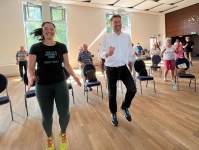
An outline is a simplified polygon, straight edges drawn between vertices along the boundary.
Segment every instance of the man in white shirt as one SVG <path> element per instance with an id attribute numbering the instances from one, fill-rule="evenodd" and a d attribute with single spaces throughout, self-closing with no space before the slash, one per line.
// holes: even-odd
<path id="1" fill-rule="evenodd" d="M 112 121 L 111 121 L 114 126 L 118 126 L 117 114 L 116 116 L 117 111 L 116 94 L 116 90 L 117 86 L 116 86 L 118 78 L 124 83 L 127 89 L 126 95 L 124 100 L 121 106 L 121 110 L 124 112 L 124 116 L 130 123 L 131 119 L 131 116 L 128 110 L 131 104 L 131 102 L 134 97 L 136 93 L 136 88 L 133 79 L 129 70 L 126 65 L 128 65 L 132 50 L 131 40 L 129 35 L 121 32 L 122 23 L 121 20 L 121 16 L 119 15 L 113 15 L 110 20 L 112 28 L 113 28 L 113 33 L 107 34 L 103 39 L 101 43 L 100 52 L 100 57 L 106 60 L 105 61 L 105 62 L 108 86 L 109 96 L 109 107 L 110 111 L 112 114 Z"/>

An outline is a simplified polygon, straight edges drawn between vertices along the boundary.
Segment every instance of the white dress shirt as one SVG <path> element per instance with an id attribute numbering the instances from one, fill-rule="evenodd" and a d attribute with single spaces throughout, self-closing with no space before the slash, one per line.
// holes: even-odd
<path id="1" fill-rule="evenodd" d="M 132 54 L 132 45 L 131 40 L 129 35 L 125 33 L 120 33 L 120 35 L 119 35 L 114 32 L 115 33 L 110 33 L 105 36 L 102 40 L 100 50 L 100 57 L 104 59 L 105 59 L 105 66 L 113 67 L 117 67 L 127 65 L 131 58 L 130 58 Z M 106 57 L 106 54 L 111 46 L 115 48 L 113 55 L 111 56 Z"/>

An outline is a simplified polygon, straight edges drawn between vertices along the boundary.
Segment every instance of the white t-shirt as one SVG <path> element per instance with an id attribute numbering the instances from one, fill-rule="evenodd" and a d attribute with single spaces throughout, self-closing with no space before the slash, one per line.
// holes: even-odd
<path id="1" fill-rule="evenodd" d="M 160 51 L 157 47 L 155 50 L 153 49 L 150 50 L 151 57 L 154 55 L 159 55 Z"/>
<path id="2" fill-rule="evenodd" d="M 169 48 L 165 46 L 163 46 L 161 51 L 165 51 L 164 50 L 166 51 L 163 53 L 163 60 L 174 60 L 175 59 L 174 55 L 176 47 L 173 45 Z M 166 49 L 167 50 L 165 50 L 165 49 Z"/>
<path id="3" fill-rule="evenodd" d="M 130 56 L 129 57 L 129 61 L 131 62 L 135 62 L 136 59 L 135 54 L 135 50 L 132 46 L 132 51 Z"/>

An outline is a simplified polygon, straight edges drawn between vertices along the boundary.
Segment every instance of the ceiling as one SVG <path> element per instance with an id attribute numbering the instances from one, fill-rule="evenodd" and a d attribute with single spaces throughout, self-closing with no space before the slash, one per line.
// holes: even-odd
<path id="1" fill-rule="evenodd" d="M 151 14 L 164 14 L 178 10 L 195 4 L 199 3 L 199 0 L 38 0 L 40 1 L 44 1 L 55 2 L 61 4 L 68 4 L 84 6 L 102 8 L 109 9 L 126 11 L 129 12 L 139 12 Z"/>

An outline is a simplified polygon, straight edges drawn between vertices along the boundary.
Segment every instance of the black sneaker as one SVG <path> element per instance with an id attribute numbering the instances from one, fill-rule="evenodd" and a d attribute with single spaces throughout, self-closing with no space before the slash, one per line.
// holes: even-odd
<path id="1" fill-rule="evenodd" d="M 89 87 L 89 90 L 92 91 L 92 89 L 93 88 Z"/>
<path id="2" fill-rule="evenodd" d="M 111 123 L 115 126 L 118 126 L 118 122 L 116 113 L 112 113 L 111 117 L 112 117 Z"/>
<path id="3" fill-rule="evenodd" d="M 125 119 L 129 121 L 130 123 L 132 119 L 131 118 L 130 111 L 129 113 L 128 108 L 125 108 L 125 109 L 121 107 L 120 107 L 124 114 Z"/>

